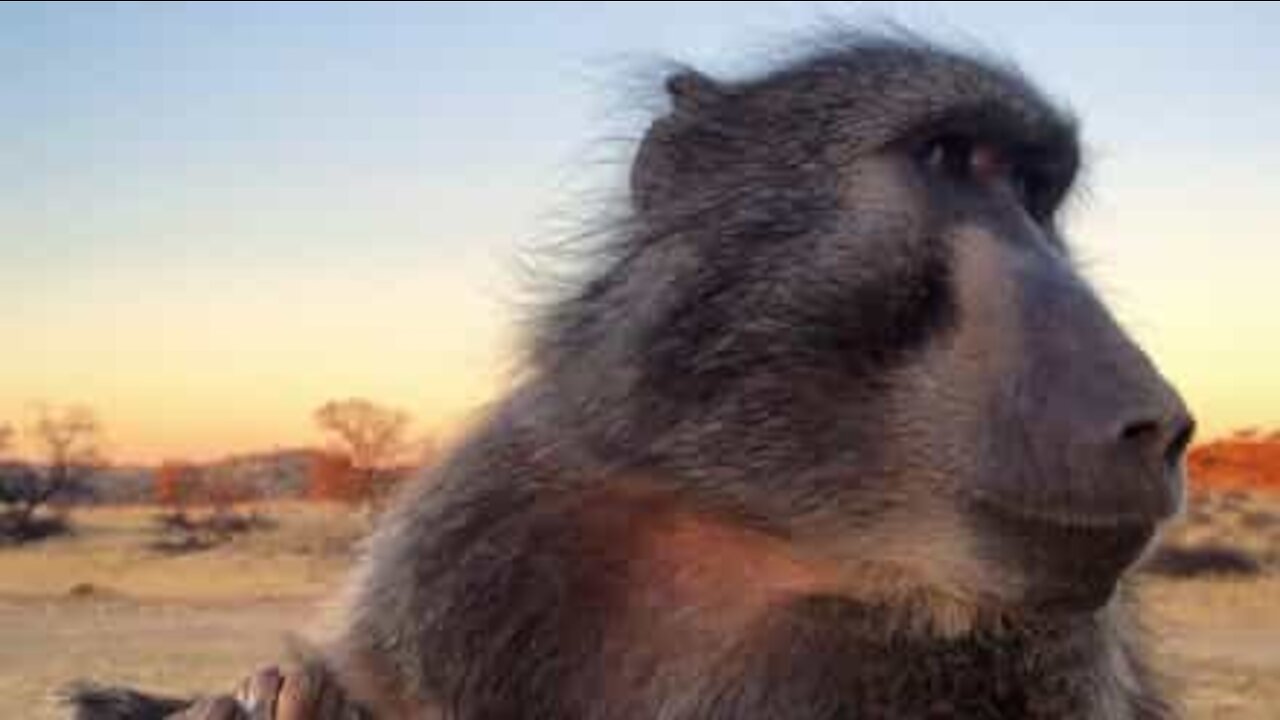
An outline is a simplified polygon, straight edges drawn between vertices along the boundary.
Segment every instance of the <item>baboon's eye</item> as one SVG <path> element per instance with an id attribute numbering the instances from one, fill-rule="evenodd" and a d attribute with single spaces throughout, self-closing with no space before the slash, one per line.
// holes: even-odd
<path id="1" fill-rule="evenodd" d="M 1011 166 L 1007 155 L 1001 147 L 994 143 L 963 135 L 945 135 L 930 140 L 924 144 L 922 151 L 923 162 L 931 171 L 942 173 L 954 180 L 977 182 L 988 182 L 1007 178 L 1011 173 Z"/>
<path id="2" fill-rule="evenodd" d="M 932 139 L 924 144 L 921 153 L 921 158 L 926 168 L 933 172 L 940 173 L 955 179 L 964 180 L 969 178 L 975 144 L 970 138 L 959 135 L 948 135 Z"/>
<path id="3" fill-rule="evenodd" d="M 1006 184 L 1023 207 L 1034 217 L 1041 219 L 1049 213 L 1045 207 L 1046 179 L 1034 166 L 1015 161 L 1011 153 L 997 143 L 965 135 L 951 134 L 933 138 L 921 146 L 920 157 L 926 170 L 955 182 L 985 186 L 1000 183 Z"/>

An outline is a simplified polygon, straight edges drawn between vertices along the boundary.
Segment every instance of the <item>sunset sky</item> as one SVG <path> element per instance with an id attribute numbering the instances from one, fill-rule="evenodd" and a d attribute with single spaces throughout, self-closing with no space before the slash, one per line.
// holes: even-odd
<path id="1" fill-rule="evenodd" d="M 311 410 L 329 398 L 358 395 L 405 408 L 417 416 L 416 430 L 446 435 L 500 388 L 514 367 L 513 330 L 527 296 L 515 262 L 518 249 L 555 236 L 580 209 L 580 194 L 610 182 L 618 137 L 633 137 L 640 126 L 635 79 L 667 57 L 725 75 L 750 70 L 831 15 L 863 22 L 895 18 L 932 35 L 982 46 L 1012 57 L 1082 117 L 1090 157 L 1085 191 L 1068 224 L 1088 274 L 1196 410 L 1207 436 L 1248 425 L 1280 425 L 1280 4 L 1088 3 L 520 3 L 314 5 L 0 5 L 0 421 L 23 426 L 37 402 L 90 405 L 105 424 L 111 458 L 123 463 L 220 454 L 315 442 Z"/>

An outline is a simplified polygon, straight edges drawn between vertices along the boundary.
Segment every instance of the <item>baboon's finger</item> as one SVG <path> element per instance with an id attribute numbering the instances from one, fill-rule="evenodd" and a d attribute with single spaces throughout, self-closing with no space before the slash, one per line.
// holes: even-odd
<path id="1" fill-rule="evenodd" d="M 323 675 L 317 692 L 315 710 L 315 717 L 324 720 L 341 720 L 347 716 L 344 711 L 347 706 L 345 696 L 341 688 L 326 675 Z"/>
<path id="2" fill-rule="evenodd" d="M 268 720 L 352 720 L 369 717 L 360 706 L 351 702 L 342 687 L 326 670 L 323 666 L 315 663 L 306 663 L 301 666 L 286 668 L 280 678 L 279 691 L 276 697 L 275 714 Z"/>
<path id="3" fill-rule="evenodd" d="M 277 700 L 283 684 L 283 676 L 277 667 L 272 666 L 258 671 L 243 681 L 236 693 L 236 697 L 247 710 L 250 720 L 273 720 L 276 716 Z"/>
<path id="4" fill-rule="evenodd" d="M 288 668 L 284 671 L 276 703 L 275 720 L 317 720 L 327 716 L 320 714 L 322 694 L 327 683 L 323 674 L 305 666 Z"/>

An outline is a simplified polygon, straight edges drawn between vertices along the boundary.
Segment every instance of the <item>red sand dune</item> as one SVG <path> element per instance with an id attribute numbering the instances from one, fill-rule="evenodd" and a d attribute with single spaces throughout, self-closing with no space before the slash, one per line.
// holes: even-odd
<path id="1" fill-rule="evenodd" d="M 1280 493 L 1280 431 L 1265 435 L 1252 431 L 1244 431 L 1223 439 L 1211 441 L 1192 448 L 1187 459 L 1189 473 L 1193 487 L 1207 489 L 1228 489 L 1253 490 Z"/>

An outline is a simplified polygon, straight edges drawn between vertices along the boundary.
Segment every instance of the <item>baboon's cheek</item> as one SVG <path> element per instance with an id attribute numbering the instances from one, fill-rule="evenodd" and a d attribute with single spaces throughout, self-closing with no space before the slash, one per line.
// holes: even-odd
<path id="1" fill-rule="evenodd" d="M 904 451 L 918 467 L 911 469 L 942 478 L 949 489 L 968 496 L 984 496 L 1000 485 L 997 475 L 1012 470 L 1008 465 L 992 463 L 992 457 L 1008 457 L 1009 446 L 1020 445 L 1022 439 L 1002 422 L 1010 414 L 1002 409 L 1018 386 L 1021 363 L 1020 329 L 1008 259 L 998 239 L 978 227 L 961 228 L 943 240 L 952 246 L 952 290 L 958 311 L 955 325 L 935 339 L 914 365 L 894 374 L 893 425 L 911 430 L 912 439 L 903 443 Z"/>
<path id="2" fill-rule="evenodd" d="M 1014 261 L 1007 245 L 989 231 L 979 227 L 962 227 L 948 239 L 952 246 L 954 285 L 961 321 L 957 327 L 951 361 L 952 371 L 961 374 L 960 380 L 973 384 L 972 391 L 982 395 L 992 395 L 1015 377 L 1019 363 L 1020 339 L 1022 332 L 1019 309 L 1016 305 L 1019 295 L 1012 265 Z"/>

